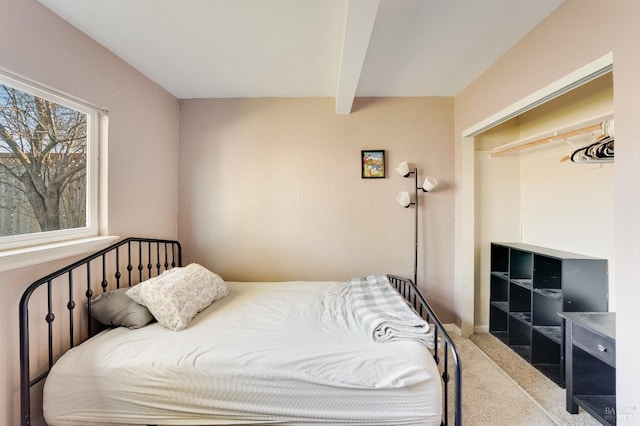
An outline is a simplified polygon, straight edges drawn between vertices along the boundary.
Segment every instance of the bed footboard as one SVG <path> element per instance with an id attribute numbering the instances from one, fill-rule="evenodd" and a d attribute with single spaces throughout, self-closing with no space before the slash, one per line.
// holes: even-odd
<path id="1" fill-rule="evenodd" d="M 449 421 L 450 405 L 449 386 L 451 378 L 450 369 L 453 368 L 453 377 L 454 381 L 453 386 L 453 417 L 455 426 L 462 426 L 461 388 L 462 384 L 461 377 L 461 365 L 458 353 L 453 342 L 442 324 L 433 311 L 430 306 L 422 296 L 412 281 L 402 277 L 392 275 L 388 275 L 388 278 L 393 287 L 402 295 L 421 317 L 433 326 L 435 337 L 435 347 L 433 354 L 436 363 L 442 371 L 443 393 L 443 410 L 442 425 L 448 425 Z M 443 357 L 442 361 L 440 358 L 441 353 Z"/>
<path id="2" fill-rule="evenodd" d="M 31 388 L 45 379 L 54 363 L 60 355 L 98 333 L 102 328 L 90 318 L 92 296 L 113 289 L 130 286 L 160 274 L 165 270 L 182 265 L 181 245 L 176 241 L 159 239 L 127 238 L 55 272 L 31 284 L 24 292 L 19 304 L 20 350 L 20 382 L 21 426 L 31 426 Z M 38 359 L 37 355 L 46 353 L 46 359 Z M 30 356 L 31 342 L 35 347 Z M 34 326 L 30 336 L 30 323 Z M 36 376 L 31 378 L 31 369 Z"/>

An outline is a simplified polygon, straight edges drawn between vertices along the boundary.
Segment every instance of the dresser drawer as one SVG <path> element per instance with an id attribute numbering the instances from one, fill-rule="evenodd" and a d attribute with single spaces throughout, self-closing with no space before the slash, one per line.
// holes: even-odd
<path id="1" fill-rule="evenodd" d="M 573 334 L 573 344 L 597 358 L 605 362 L 610 366 L 615 367 L 615 342 L 613 339 L 595 333 L 574 323 L 572 326 Z"/>

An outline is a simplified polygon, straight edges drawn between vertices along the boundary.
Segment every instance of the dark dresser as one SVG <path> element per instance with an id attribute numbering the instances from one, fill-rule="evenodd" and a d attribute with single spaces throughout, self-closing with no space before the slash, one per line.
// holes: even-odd
<path id="1" fill-rule="evenodd" d="M 615 313 L 603 312 L 563 312 L 559 314 L 565 323 L 565 345 L 566 357 L 565 361 L 566 373 L 566 407 L 567 411 L 574 414 L 578 414 L 578 407 L 581 407 L 604 425 L 616 425 L 616 382 Z"/>

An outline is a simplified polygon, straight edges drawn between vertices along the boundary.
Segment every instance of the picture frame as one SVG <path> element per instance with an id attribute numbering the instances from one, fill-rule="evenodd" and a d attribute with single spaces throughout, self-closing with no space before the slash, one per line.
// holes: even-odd
<path id="1" fill-rule="evenodd" d="M 366 179 L 371 178 L 386 178 L 385 150 L 361 150 L 361 176 Z"/>

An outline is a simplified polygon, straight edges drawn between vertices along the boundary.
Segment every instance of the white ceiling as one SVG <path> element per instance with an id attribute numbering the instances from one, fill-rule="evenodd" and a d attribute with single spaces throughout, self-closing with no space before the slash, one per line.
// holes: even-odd
<path id="1" fill-rule="evenodd" d="M 335 97 L 337 113 L 349 113 L 355 96 L 455 96 L 564 1 L 562 0 L 38 0 L 44 5 L 111 51 L 178 98 L 279 97 Z"/>

